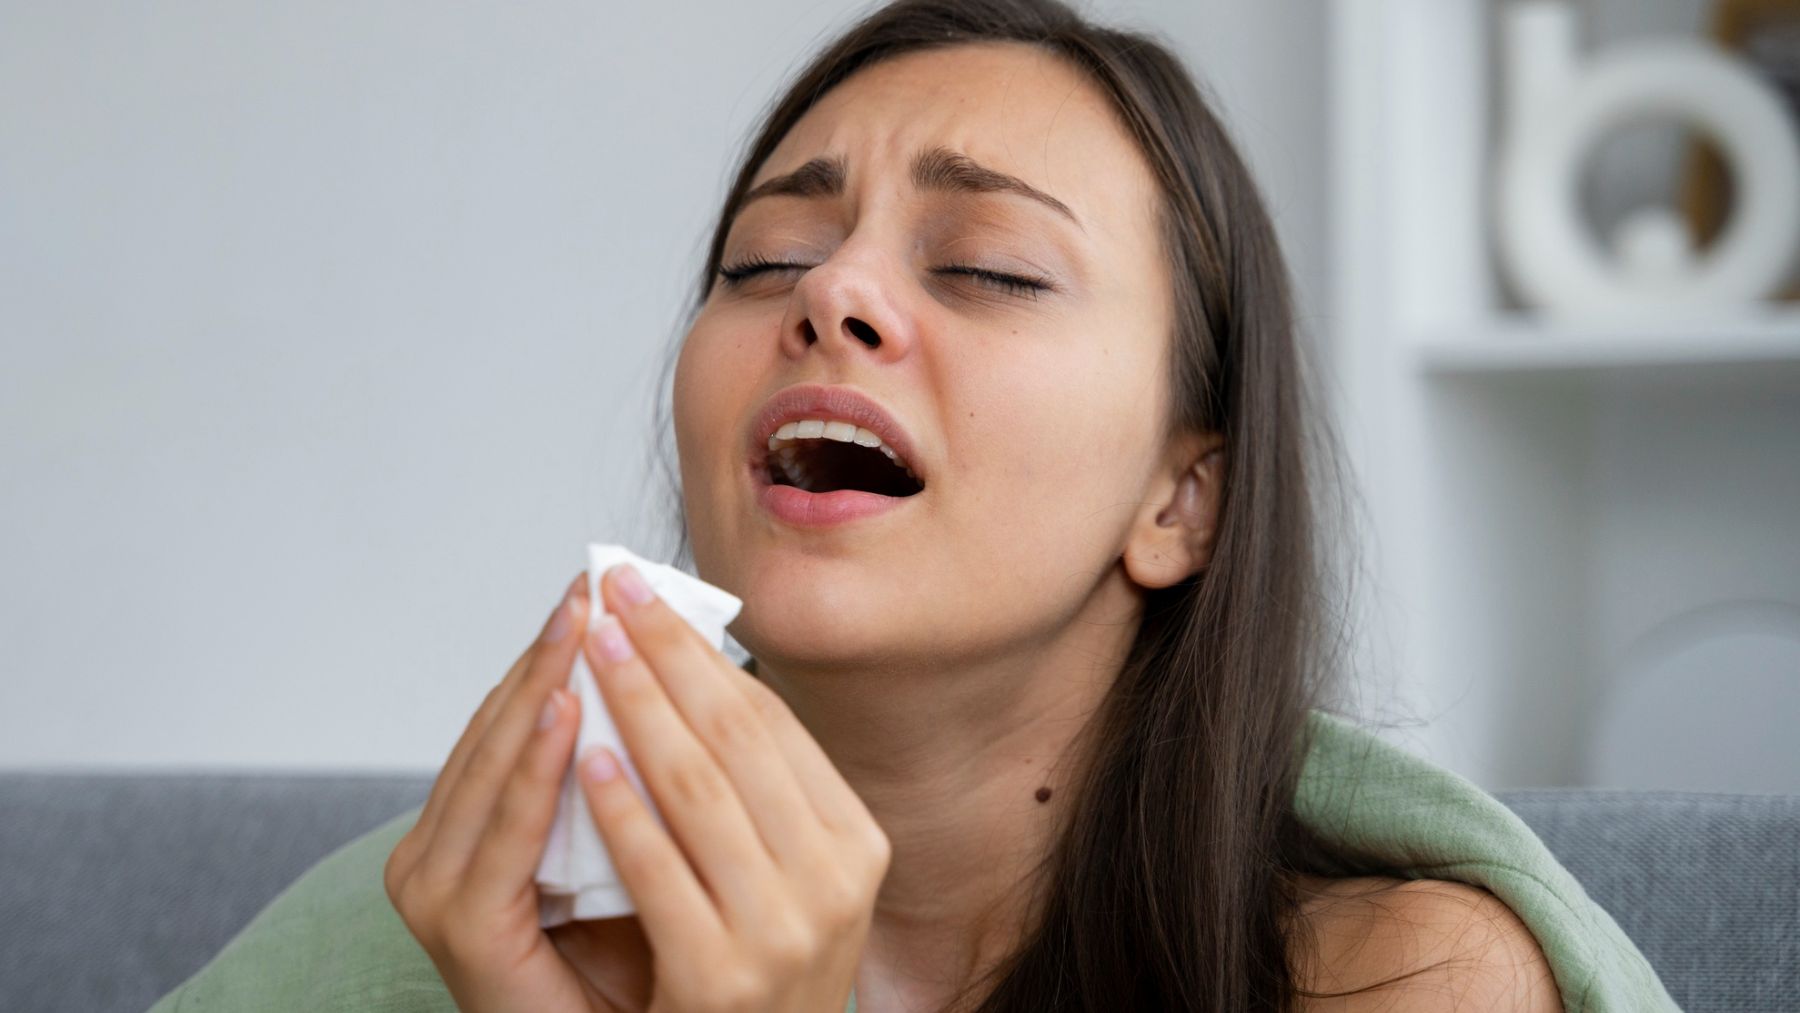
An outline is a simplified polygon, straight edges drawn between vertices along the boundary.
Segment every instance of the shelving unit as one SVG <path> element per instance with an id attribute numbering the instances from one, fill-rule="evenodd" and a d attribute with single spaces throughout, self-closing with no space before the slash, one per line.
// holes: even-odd
<path id="1" fill-rule="evenodd" d="M 1707 657 L 1735 657 L 1719 637 L 1761 637 L 1757 664 L 1777 669 L 1800 655 L 1800 305 L 1774 304 L 1718 314 L 1586 322 L 1506 305 L 1487 227 L 1493 126 L 1495 0 L 1334 0 L 1334 329 L 1329 368 L 1364 515 L 1367 595 L 1358 628 L 1360 696 L 1384 735 L 1491 788 L 1592 783 L 1729 790 L 1800 790 L 1800 761 L 1788 744 L 1742 739 L 1763 710 L 1800 701 L 1800 673 L 1742 691 L 1745 662 L 1709 675 Z M 1794 782 L 1717 762 L 1710 757 L 1758 753 L 1791 760 Z M 1695 677 L 1739 688 L 1693 695 Z M 1729 613 L 1741 618 L 1699 627 L 1686 617 Z"/>
<path id="2" fill-rule="evenodd" d="M 1640 323 L 1573 323 L 1517 313 L 1496 315 L 1483 327 L 1472 326 L 1436 334 L 1422 333 L 1416 348 L 1419 369 L 1432 376 L 1470 376 L 1478 374 L 1550 374 L 1572 371 L 1622 375 L 1641 373 L 1712 372 L 1734 369 L 1800 372 L 1800 310 L 1772 307 L 1765 311 L 1717 320 L 1650 320 Z"/>

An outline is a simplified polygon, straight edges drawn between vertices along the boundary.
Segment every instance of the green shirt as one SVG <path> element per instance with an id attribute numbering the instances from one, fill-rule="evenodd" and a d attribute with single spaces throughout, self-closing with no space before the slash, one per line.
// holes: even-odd
<path id="1" fill-rule="evenodd" d="M 1470 782 L 1331 714 L 1311 713 L 1316 736 L 1299 784 L 1295 812 L 1322 837 L 1375 853 L 1411 877 L 1455 880 L 1482 886 L 1508 905 L 1532 931 L 1547 956 L 1567 1013 L 1679 1013 L 1678 1007 L 1631 940 L 1511 810 Z M 450 1013 L 456 1008 L 435 967 L 390 904 L 383 883 L 384 865 L 395 844 L 418 820 L 415 807 L 339 848 L 287 887 L 198 972 L 158 1002 L 149 1013 L 217 1010 L 244 1013 L 351 1010 L 367 1013 Z"/>

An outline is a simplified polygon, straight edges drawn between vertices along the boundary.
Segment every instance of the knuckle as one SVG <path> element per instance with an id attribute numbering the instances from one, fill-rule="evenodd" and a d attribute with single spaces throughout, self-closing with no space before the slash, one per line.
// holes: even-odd
<path id="1" fill-rule="evenodd" d="M 513 773 L 517 790 L 508 792 L 506 797 L 515 797 L 525 804 L 522 808 L 530 809 L 531 800 L 541 797 L 552 784 L 560 784 L 567 768 L 566 755 L 553 755 L 547 751 L 552 743 L 551 739 L 537 737 L 534 732 L 534 739 L 522 749 Z"/>
<path id="2" fill-rule="evenodd" d="M 781 925 L 769 928 L 762 935 L 762 947 L 769 964 L 784 974 L 802 969 L 810 964 L 819 947 L 819 932 L 810 925 L 797 919 L 790 919 Z"/>
<path id="3" fill-rule="evenodd" d="M 406 880 L 389 874 L 385 879 L 384 883 L 391 906 L 401 915 L 404 921 L 411 922 L 410 912 L 413 911 L 410 893 L 406 885 Z"/>
<path id="4" fill-rule="evenodd" d="M 520 779 L 519 790 L 512 793 L 520 796 L 527 803 L 521 807 L 529 813 L 534 807 L 529 800 L 540 799 L 554 794 L 560 797 L 560 789 L 568 775 L 569 753 L 534 751 L 523 757 L 518 775 Z"/>
<path id="5" fill-rule="evenodd" d="M 655 708 L 664 692 L 656 683 L 653 676 L 643 669 L 641 663 L 627 665 L 617 670 L 613 677 L 620 704 L 624 709 L 641 711 Z"/>
<path id="6" fill-rule="evenodd" d="M 431 906 L 422 894 L 424 888 L 415 878 L 409 878 L 397 886 L 392 897 L 393 906 L 404 922 L 417 934 L 429 925 Z"/>
<path id="7" fill-rule="evenodd" d="M 819 910 L 819 919 L 826 932 L 838 934 L 853 928 L 858 922 L 858 905 L 855 899 L 859 893 L 847 884 L 835 883 L 820 886 L 816 902 Z"/>
<path id="8" fill-rule="evenodd" d="M 765 973 L 742 963 L 736 963 L 725 969 L 717 978 L 714 993 L 714 1005 L 717 1009 L 729 1011 L 744 1011 L 758 1009 L 763 1003 L 768 992 Z"/>
<path id="9" fill-rule="evenodd" d="M 527 775 L 524 766 L 515 768 L 508 778 L 508 784 L 494 804 L 490 821 L 481 834 L 479 849 L 492 843 L 505 845 L 523 833 L 529 818 L 530 803 L 527 794 L 528 790 L 521 783 Z"/>
<path id="10" fill-rule="evenodd" d="M 778 728 L 787 722 L 798 723 L 787 703 L 778 693 L 766 684 L 753 677 L 747 677 L 744 682 L 746 689 L 747 698 L 758 717 L 770 728 Z"/>
<path id="11" fill-rule="evenodd" d="M 418 863 L 401 889 L 410 897 L 415 910 L 443 907 L 448 898 L 453 897 L 461 882 L 462 871 L 431 860 L 428 855 Z"/>
<path id="12" fill-rule="evenodd" d="M 390 901 L 398 905 L 401 888 L 407 878 L 406 874 L 411 864 L 411 856 L 407 838 L 403 838 L 386 860 L 383 872 L 384 889 Z"/>
<path id="13" fill-rule="evenodd" d="M 701 716 L 699 723 L 703 734 L 711 742 L 729 748 L 748 748 L 758 741 L 761 726 L 760 719 L 752 708 L 729 703 L 713 706 Z"/>
<path id="14" fill-rule="evenodd" d="M 855 863 L 876 886 L 880 884 L 891 864 L 893 851 L 891 842 L 887 835 L 873 819 L 851 821 L 852 825 L 845 830 L 851 844 L 844 850 L 852 856 Z"/>
<path id="15" fill-rule="evenodd" d="M 715 806 L 721 802 L 725 795 L 725 788 L 716 772 L 693 760 L 686 760 L 671 765 L 668 771 L 668 784 L 671 795 L 681 807 L 702 808 Z"/>
<path id="16" fill-rule="evenodd" d="M 864 887 L 859 876 L 847 872 L 842 874 L 825 878 L 817 887 L 817 895 L 824 917 L 833 932 L 840 932 L 859 924 L 868 908 L 871 891 Z"/>
<path id="17" fill-rule="evenodd" d="M 466 780 L 489 781 L 499 775 L 504 768 L 505 758 L 491 740 L 485 740 L 473 750 L 463 776 Z"/>
<path id="18" fill-rule="evenodd" d="M 786 709 L 786 703 L 773 689 L 759 679 L 746 673 L 741 681 L 747 697 L 757 710 L 766 714 Z"/>

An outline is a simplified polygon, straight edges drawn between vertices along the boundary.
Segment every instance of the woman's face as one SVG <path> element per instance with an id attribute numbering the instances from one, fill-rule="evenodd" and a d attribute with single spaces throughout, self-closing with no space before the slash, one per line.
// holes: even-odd
<path id="1" fill-rule="evenodd" d="M 727 270 L 753 259 L 802 265 L 753 273 L 732 286 L 717 281 L 682 348 L 675 375 L 674 408 L 685 506 L 697 572 L 746 601 L 730 632 L 758 659 L 780 668 L 931 664 L 998 658 L 1048 642 L 1085 608 L 1112 575 L 1162 459 L 1172 285 L 1155 224 L 1157 196 L 1149 169 L 1102 94 L 1060 59 L 1025 45 L 998 42 L 907 54 L 866 68 L 828 93 L 791 130 L 761 168 L 753 186 L 821 157 L 843 160 L 842 192 L 759 197 L 745 205 L 729 229 L 721 262 Z M 759 480 L 746 460 L 758 415 L 771 395 L 795 384 L 847 385 L 880 404 L 909 435 L 924 490 L 882 513 L 822 528 L 797 526 L 759 505 Z M 958 192 L 914 183 L 914 156 L 940 147 L 1026 183 L 1064 205 L 1069 213 L 1017 192 Z M 1052 288 L 1027 294 L 947 267 L 1042 279 Z"/>

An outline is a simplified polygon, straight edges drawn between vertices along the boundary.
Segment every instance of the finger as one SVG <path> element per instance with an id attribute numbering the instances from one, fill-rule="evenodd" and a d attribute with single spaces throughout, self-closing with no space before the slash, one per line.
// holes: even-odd
<path id="1" fill-rule="evenodd" d="M 488 820 L 472 856 L 465 886 L 477 911 L 506 911 L 537 920 L 536 870 L 541 860 L 578 730 L 579 700 L 562 687 L 553 687 L 498 801 L 493 820 Z"/>
<path id="2" fill-rule="evenodd" d="M 736 684 L 760 715 L 793 774 L 811 803 L 819 823 L 828 835 L 848 846 L 868 846 L 872 835 L 880 849 L 885 850 L 887 842 L 874 816 L 841 774 L 822 747 L 774 688 L 747 672 Z"/>
<path id="3" fill-rule="evenodd" d="M 449 787 L 458 780 L 471 752 L 485 733 L 491 722 L 528 668 L 537 646 L 535 639 L 513 664 L 501 681 L 490 689 L 452 750 L 435 782 L 421 813 L 418 824 L 429 835 L 434 827 Z M 586 571 L 584 569 L 566 588 L 562 599 L 565 603 L 573 593 L 578 593 L 585 584 Z"/>
<path id="4" fill-rule="evenodd" d="M 469 756 L 516 682 L 528 665 L 535 648 L 535 642 L 515 662 L 501 682 L 497 683 L 489 690 L 448 757 L 427 798 L 417 824 L 428 835 L 433 832 L 450 788 L 460 776 Z"/>
<path id="5" fill-rule="evenodd" d="M 464 871 L 484 825 L 488 822 L 506 777 L 515 765 L 534 723 L 552 689 L 567 682 L 587 610 L 585 594 L 578 590 L 571 592 L 547 620 L 531 660 L 514 690 L 504 699 L 497 714 L 471 753 L 458 779 L 450 787 L 436 831 L 429 846 L 431 857 L 444 870 Z"/>
<path id="6" fill-rule="evenodd" d="M 846 847 L 887 849 L 887 840 L 874 816 L 837 769 L 824 750 L 773 687 L 743 669 L 725 663 L 727 681 L 738 689 L 760 716 L 813 810 L 814 816 L 827 835 Z M 602 574 L 600 585 L 608 610 L 618 612 L 628 620 L 632 604 L 627 595 L 609 590 L 607 575 L 622 569 L 623 563 Z M 673 627 L 691 646 L 711 650 L 711 646 L 684 620 Z M 653 602 L 670 618 L 680 618 L 653 594 Z M 667 678 L 674 666 L 655 665 L 658 675 Z M 647 643 L 643 649 L 647 653 L 654 649 Z"/>
<path id="7" fill-rule="evenodd" d="M 597 828 L 655 952 L 671 952 L 676 946 L 695 955 L 722 951 L 726 936 L 725 924 L 691 864 L 627 780 L 617 758 L 603 745 L 594 745 L 578 758 L 579 781 Z"/>
<path id="8" fill-rule="evenodd" d="M 734 926 L 773 916 L 786 896 L 770 892 L 779 884 L 778 871 L 732 782 L 686 724 L 644 661 L 636 654 L 616 616 L 602 615 L 583 646 L 604 700 L 640 776 L 679 847 Z"/>
<path id="9" fill-rule="evenodd" d="M 433 784 L 413 829 L 398 842 L 390 861 L 391 868 L 403 878 L 409 874 L 435 834 L 445 800 L 460 777 L 470 755 L 528 668 L 536 650 L 535 639 L 513 664 L 502 680 L 490 689 L 462 733 Z M 565 590 L 564 601 L 570 592 L 585 585 L 584 570 Z"/>
<path id="10" fill-rule="evenodd" d="M 624 587 L 631 578 L 624 566 L 615 566 L 602 576 L 602 591 L 610 610 L 619 616 L 630 639 L 682 717 L 735 787 L 773 861 L 790 875 L 816 869 L 833 858 L 833 839 L 826 833 L 811 801 L 750 697 L 736 683 L 744 674 L 638 578 L 637 585 L 648 599 L 636 602 Z"/>

